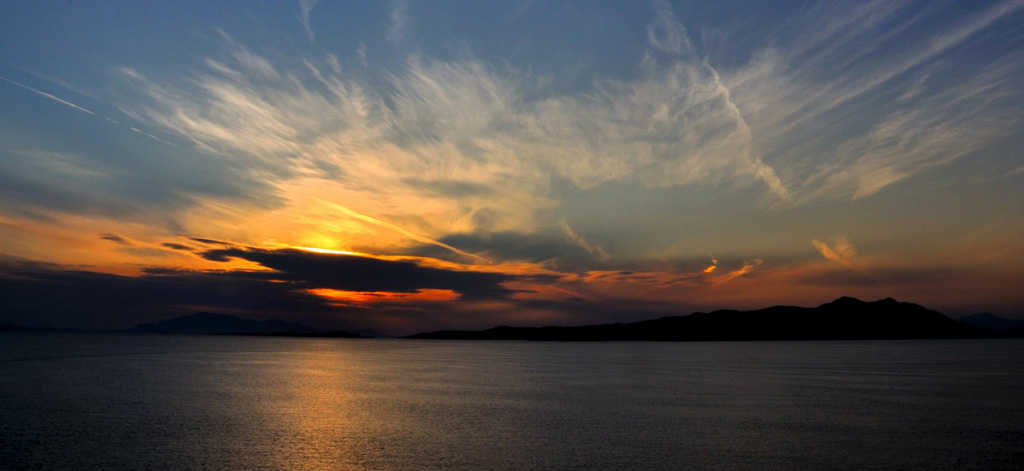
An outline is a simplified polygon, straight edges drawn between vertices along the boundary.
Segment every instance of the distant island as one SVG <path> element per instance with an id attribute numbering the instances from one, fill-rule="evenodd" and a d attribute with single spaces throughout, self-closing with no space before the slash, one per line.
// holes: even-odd
<path id="1" fill-rule="evenodd" d="M 868 303 L 851 297 L 843 297 L 814 308 L 778 306 L 752 311 L 719 310 L 708 313 L 699 312 L 685 316 L 674 316 L 638 322 L 580 326 L 516 327 L 502 326 L 480 331 L 448 330 L 416 334 L 406 338 L 414 339 L 501 340 L 572 341 L 711 341 L 902 339 L 968 338 L 992 337 L 997 335 L 983 332 L 965 323 L 951 319 L 937 312 L 912 303 L 899 302 L 890 298 Z"/>
<path id="2" fill-rule="evenodd" d="M 30 331 L 39 330 L 41 329 L 24 326 L 9 324 L 0 324 L 0 332 L 9 331 L 13 332 L 18 331 Z"/>
<path id="3" fill-rule="evenodd" d="M 126 331 L 131 333 L 162 334 L 197 334 L 220 335 L 310 337 L 345 338 L 365 338 L 369 336 L 338 330 L 325 331 L 310 326 L 273 319 L 265 321 L 258 321 L 236 317 L 231 315 L 206 312 L 198 313 L 160 321 L 156 323 L 141 323 Z"/>
<path id="4" fill-rule="evenodd" d="M 404 337 L 408 339 L 577 341 L 726 341 L 902 339 L 971 338 L 1024 338 L 1024 320 L 1003 318 L 988 313 L 963 316 L 958 321 L 916 304 L 897 301 L 889 298 L 867 303 L 850 297 L 843 297 L 817 307 L 776 306 L 752 311 L 721 310 L 666 317 L 638 322 L 574 326 L 520 327 L 500 326 L 484 330 L 448 330 L 420 333 Z M 128 330 L 104 331 L 125 333 L 332 338 L 379 338 L 388 336 L 372 330 L 330 330 L 274 319 L 260 321 L 224 314 L 201 312 L 151 323 L 141 323 Z M 0 324 L 0 332 L 91 332 L 79 329 L 67 329 Z"/>
<path id="5" fill-rule="evenodd" d="M 964 323 L 981 330 L 1006 333 L 1016 336 L 1024 336 L 1024 319 L 1007 319 L 987 313 L 962 316 L 959 320 Z"/>

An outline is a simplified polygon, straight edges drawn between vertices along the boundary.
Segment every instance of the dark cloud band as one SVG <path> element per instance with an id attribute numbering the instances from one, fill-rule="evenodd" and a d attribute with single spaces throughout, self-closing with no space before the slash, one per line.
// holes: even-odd
<path id="1" fill-rule="evenodd" d="M 517 279 L 515 275 L 483 272 L 461 271 L 421 266 L 413 262 L 383 260 L 369 257 L 340 254 L 325 254 L 293 249 L 272 250 L 236 247 L 203 252 L 201 256 L 212 261 L 225 262 L 232 258 L 242 259 L 257 263 L 276 272 L 273 276 L 278 279 L 299 283 L 308 288 L 323 288 L 353 291 L 383 291 L 408 293 L 423 289 L 449 289 L 469 298 L 482 298 L 505 297 L 513 292 L 500 284 Z"/>

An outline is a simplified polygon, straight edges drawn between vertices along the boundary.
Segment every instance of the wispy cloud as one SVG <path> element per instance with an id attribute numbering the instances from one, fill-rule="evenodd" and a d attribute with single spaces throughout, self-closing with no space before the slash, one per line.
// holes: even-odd
<path id="1" fill-rule="evenodd" d="M 322 212 L 327 207 L 308 198 L 315 187 L 321 199 L 436 242 L 454 234 L 564 234 L 578 246 L 601 259 L 622 250 L 591 230 L 602 221 L 575 221 L 569 232 L 564 229 L 563 198 L 571 194 L 688 188 L 714 196 L 759 187 L 757 203 L 786 208 L 823 200 L 867 198 L 896 183 L 968 155 L 1019 124 L 1020 118 L 999 100 L 1020 95 L 1012 86 L 1020 61 L 983 63 L 974 74 L 956 75 L 955 67 L 931 59 L 951 51 L 1019 9 L 1016 2 L 1002 2 L 963 25 L 931 34 L 934 41 L 908 41 L 902 35 L 916 27 L 931 10 L 914 15 L 889 2 L 815 7 L 816 17 L 793 24 L 792 41 L 766 41 L 747 62 L 716 68 L 714 57 L 701 57 L 668 2 L 656 2 L 647 34 L 647 53 L 638 55 L 636 69 L 622 78 L 596 77 L 590 87 L 574 92 L 552 89 L 546 78 L 464 54 L 454 61 L 413 54 L 384 72 L 344 69 L 336 56 L 302 58 L 300 69 L 251 50 L 226 37 L 220 54 L 207 58 L 203 68 L 176 78 L 153 79 L 129 68 L 121 72 L 143 97 L 122 110 L 149 124 L 190 139 L 200 150 L 272 185 L 289 198 L 291 207 L 277 215 L 275 221 L 306 219 L 305 231 L 323 231 L 323 240 L 349 236 L 316 228 L 313 207 Z M 392 3 L 387 36 L 397 40 L 407 28 L 407 5 Z M 910 68 L 884 52 L 890 45 L 911 55 Z M 424 242 L 406 236 L 404 241 L 388 240 L 394 251 Z M 661 202 L 647 208 L 654 214 L 671 214 L 670 204 Z M 835 58 L 849 60 L 845 71 L 835 70 Z M 366 246 L 367 236 L 351 243 Z M 894 29 L 878 35 L 880 25 Z"/>
<path id="2" fill-rule="evenodd" d="M 408 6 L 404 0 L 393 0 L 389 16 L 390 23 L 386 32 L 386 38 L 393 43 L 397 44 L 404 41 L 408 20 L 407 10 Z"/>
<path id="3" fill-rule="evenodd" d="M 561 218 L 545 220 L 556 200 L 551 184 L 555 178 L 582 189 L 616 181 L 645 188 L 765 181 L 770 192 L 780 198 L 786 192 L 773 171 L 751 152 L 749 131 L 717 73 L 705 63 L 676 58 L 663 65 L 645 64 L 646 72 L 634 81 L 603 80 L 596 83 L 594 93 L 527 100 L 527 91 L 538 88 L 538 82 L 513 70 L 499 70 L 472 58 L 449 62 L 411 56 L 404 69 L 388 73 L 388 87 L 380 88 L 344 73 L 330 61 L 305 60 L 306 70 L 280 70 L 264 58 L 228 40 L 226 58 L 206 60 L 207 70 L 175 82 L 152 80 L 129 68 L 122 73 L 144 95 L 148 107 L 123 107 L 126 113 L 192 140 L 201 150 L 242 163 L 293 193 L 316 179 L 367 205 L 355 211 L 397 224 L 436 240 L 439 234 L 477 231 L 540 230 L 545 223 L 557 227 Z M 482 187 L 491 191 L 466 194 L 457 188 Z"/>
<path id="4" fill-rule="evenodd" d="M 310 14 L 320 1 L 318 0 L 299 0 L 300 12 L 300 20 L 311 44 L 315 42 L 315 36 L 310 24 Z"/>
<path id="5" fill-rule="evenodd" d="M 787 189 L 772 167 L 765 164 L 759 155 L 753 152 L 751 131 L 741 111 L 732 98 L 732 93 L 715 68 L 705 59 L 698 60 L 685 28 L 676 17 L 667 1 L 658 0 L 653 3 L 655 18 L 654 22 L 648 26 L 648 40 L 653 49 L 672 56 L 671 61 L 678 72 L 700 76 L 700 82 L 695 84 L 685 83 L 684 88 L 707 87 L 708 97 L 695 100 L 695 104 L 710 101 L 720 101 L 725 126 L 734 126 L 734 131 L 727 138 L 735 148 L 730 150 L 746 161 L 750 173 L 764 182 L 781 202 L 788 203 L 790 198 Z M 704 129 L 698 129 L 698 139 L 704 139 L 715 131 Z"/>
<path id="6" fill-rule="evenodd" d="M 747 64 L 730 70 L 724 80 L 751 127 L 752 142 L 775 168 L 782 168 L 781 177 L 799 204 L 835 195 L 861 199 L 904 179 L 970 154 L 994 136 L 1007 134 L 1022 121 L 1007 98 L 1017 95 L 1010 78 L 1021 73 L 1019 58 L 1010 57 L 971 65 L 976 73 L 966 74 L 940 57 L 969 54 L 962 51 L 979 34 L 1022 10 L 1024 1 L 1001 1 L 956 23 L 940 23 L 922 33 L 923 24 L 943 11 L 930 7 L 908 13 L 906 5 L 890 2 L 868 2 L 855 5 L 825 4 L 812 8 L 812 15 L 793 24 L 794 31 L 805 31 L 798 41 L 772 41 Z"/>
<path id="7" fill-rule="evenodd" d="M 661 267 L 657 269 L 631 270 L 596 270 L 588 271 L 582 276 L 581 280 L 587 283 L 607 283 L 645 286 L 653 289 L 674 291 L 685 287 L 687 294 L 695 294 L 709 288 L 714 288 L 743 276 L 750 274 L 763 265 L 763 260 L 757 259 L 751 259 L 723 264 L 724 272 L 718 273 L 719 261 L 713 259 L 711 265 L 703 268 L 698 265 L 683 269 L 668 267 Z"/>
<path id="8" fill-rule="evenodd" d="M 606 260 L 611 256 L 600 246 L 589 241 L 572 229 L 570 225 L 563 219 L 560 222 L 561 227 L 569 241 L 570 241 L 579 246 L 592 255 L 596 255 L 599 259 Z"/>
<path id="9" fill-rule="evenodd" d="M 368 67 L 368 48 L 362 41 L 356 51 L 357 57 L 359 61 L 361 66 L 364 68 Z M 336 73 L 340 74 L 340 69 L 336 68 Z"/>
<path id="10" fill-rule="evenodd" d="M 813 238 L 812 243 L 822 256 L 829 260 L 840 264 L 853 270 L 859 270 L 863 269 L 863 265 L 857 258 L 857 251 L 851 242 L 845 237 L 837 237 L 831 245 Z"/>
<path id="11" fill-rule="evenodd" d="M 132 245 L 132 243 L 123 237 L 115 234 L 109 233 L 99 234 L 100 239 L 109 241 L 117 243 L 123 245 Z"/>
<path id="12" fill-rule="evenodd" d="M 678 55 L 693 53 L 693 48 L 685 28 L 678 22 L 672 9 L 667 0 L 655 0 L 653 4 L 655 16 L 654 22 L 648 26 L 647 33 L 650 44 L 656 49 L 666 53 Z"/>
<path id="13" fill-rule="evenodd" d="M 717 268 L 718 260 L 713 258 L 711 260 L 711 264 L 704 269 L 702 273 L 709 274 L 710 274 L 714 272 Z"/>
<path id="14" fill-rule="evenodd" d="M 713 286 L 718 286 L 750 273 L 762 264 L 763 260 L 756 259 L 754 260 L 745 261 L 741 267 L 730 271 L 714 279 L 714 283 Z"/>

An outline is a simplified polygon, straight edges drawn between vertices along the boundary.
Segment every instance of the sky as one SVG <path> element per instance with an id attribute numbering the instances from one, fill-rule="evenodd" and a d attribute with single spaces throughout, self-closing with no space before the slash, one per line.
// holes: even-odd
<path id="1" fill-rule="evenodd" d="M 298 2 L 198 1 L 0 2 L 0 323 L 111 330 L 205 310 L 258 319 L 278 318 L 327 328 L 372 329 L 392 334 L 501 325 L 572 325 L 632 321 L 722 308 L 751 309 L 781 304 L 813 307 L 841 296 L 916 302 L 954 317 L 983 312 L 1019 319 L 1024 313 L 1024 1 L 564 1 Z"/>

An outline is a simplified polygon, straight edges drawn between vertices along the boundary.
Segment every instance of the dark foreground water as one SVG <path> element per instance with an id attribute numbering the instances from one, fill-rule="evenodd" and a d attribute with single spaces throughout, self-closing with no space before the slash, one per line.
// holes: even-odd
<path id="1" fill-rule="evenodd" d="M 1024 342 L 1016 340 L 671 343 L 559 343 L 309 339 L 0 333 L 0 468 L 5 469 L 632 469 L 1008 469 L 1023 469 L 1024 450 Z"/>

